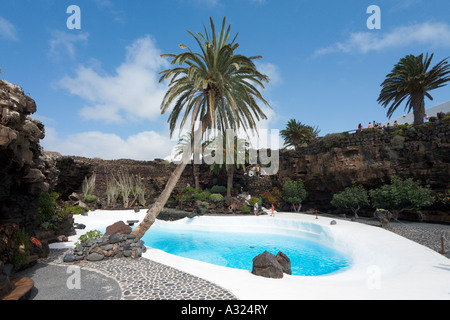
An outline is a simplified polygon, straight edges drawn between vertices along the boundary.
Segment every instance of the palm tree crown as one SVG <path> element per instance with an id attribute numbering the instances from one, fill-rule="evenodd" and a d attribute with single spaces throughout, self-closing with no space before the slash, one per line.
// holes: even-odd
<path id="1" fill-rule="evenodd" d="M 381 85 L 382 90 L 377 101 L 384 107 L 389 107 L 386 115 L 390 118 L 403 101 L 406 100 L 405 111 L 410 112 L 413 108 L 414 116 L 414 124 L 422 124 L 425 112 L 424 96 L 433 99 L 429 91 L 445 86 L 446 82 L 450 81 L 450 66 L 447 62 L 447 58 L 441 61 L 435 66 L 429 70 L 430 64 L 434 54 L 426 55 L 421 54 L 418 56 L 408 55 L 400 60 L 389 74 Z"/>
<path id="2" fill-rule="evenodd" d="M 224 17 L 220 34 L 216 36 L 213 20 L 210 18 L 211 28 L 211 34 L 205 29 L 205 34 L 188 32 L 196 41 L 199 46 L 201 53 L 196 53 L 184 44 L 179 46 L 187 51 L 180 54 L 165 54 L 161 56 L 172 58 L 171 64 L 180 66 L 160 72 L 161 76 L 160 81 L 169 80 L 169 88 L 161 104 L 161 110 L 163 114 L 175 103 L 168 120 L 172 135 L 184 109 L 184 114 L 181 119 L 180 128 L 184 126 L 190 114 L 191 118 L 191 131 L 193 131 L 193 122 L 198 120 L 206 122 L 205 126 L 211 126 L 223 132 L 227 129 L 237 129 L 241 128 L 255 130 L 257 121 L 267 118 L 257 103 L 257 99 L 267 105 L 269 105 L 254 85 L 264 88 L 264 82 L 268 82 L 268 77 L 257 70 L 253 61 L 261 56 L 248 57 L 234 53 L 240 45 L 235 42 L 237 35 L 230 42 L 230 25 L 226 30 Z"/>
<path id="3" fill-rule="evenodd" d="M 291 119 L 287 124 L 286 129 L 280 131 L 280 133 L 283 138 L 285 143 L 285 147 L 294 147 L 296 150 L 301 147 L 306 145 L 316 138 L 320 131 L 316 128 L 306 125 L 296 121 L 295 119 Z"/>

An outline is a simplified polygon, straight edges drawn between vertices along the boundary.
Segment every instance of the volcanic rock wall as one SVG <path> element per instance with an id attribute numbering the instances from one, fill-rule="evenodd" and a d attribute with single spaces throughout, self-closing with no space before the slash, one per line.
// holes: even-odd
<path id="1" fill-rule="evenodd" d="M 45 177 L 41 170 L 40 158 L 41 154 L 40 139 L 44 138 L 45 133 L 43 123 L 27 117 L 36 111 L 36 105 L 34 100 L 24 94 L 21 88 L 4 80 L 0 80 L 0 223 L 15 223 L 24 228 L 27 233 L 31 234 L 36 225 L 36 216 L 39 196 L 48 190 L 48 185 L 45 181 Z"/>
<path id="2" fill-rule="evenodd" d="M 330 204 L 333 194 L 341 191 L 347 187 L 351 186 L 353 181 L 363 185 L 367 189 L 377 188 L 390 182 L 391 175 L 395 174 L 403 178 L 412 178 L 420 181 L 424 185 L 429 185 L 434 192 L 443 193 L 450 190 L 450 121 L 441 121 L 407 129 L 400 130 L 393 128 L 387 131 L 378 129 L 362 131 L 349 135 L 336 142 L 331 146 L 325 147 L 324 141 L 320 141 L 311 147 L 303 148 L 296 152 L 291 151 L 282 153 L 280 160 L 280 170 L 276 178 L 277 183 L 280 187 L 289 178 L 293 179 L 302 178 L 309 195 L 305 202 L 305 207 L 313 207 L 326 212 L 337 211 Z M 426 220 L 450 222 L 450 216 L 444 208 L 436 206 L 424 210 Z"/>

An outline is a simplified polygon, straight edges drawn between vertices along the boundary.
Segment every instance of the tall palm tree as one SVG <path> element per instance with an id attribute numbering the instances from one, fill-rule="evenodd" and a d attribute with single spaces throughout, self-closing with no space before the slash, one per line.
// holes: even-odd
<path id="1" fill-rule="evenodd" d="M 257 131 L 257 121 L 267 118 L 257 103 L 258 100 L 265 104 L 269 105 L 255 86 L 264 87 L 264 83 L 269 81 L 268 77 L 258 71 L 253 61 L 262 57 L 258 56 L 249 57 L 234 53 L 239 46 L 235 41 L 237 36 L 230 40 L 230 25 L 226 29 L 226 21 L 224 17 L 221 30 L 217 37 L 213 21 L 210 17 L 210 32 L 204 26 L 205 34 L 187 32 L 194 38 L 200 49 L 199 53 L 194 52 L 184 44 L 179 47 L 188 51 L 178 54 L 167 54 L 161 55 L 172 59 L 171 64 L 175 66 L 171 69 L 162 71 L 160 81 L 169 80 L 169 88 L 161 104 L 162 115 L 174 104 L 168 119 L 171 137 L 181 116 L 180 126 L 181 130 L 191 116 L 190 130 L 193 134 L 192 142 L 194 147 L 201 147 L 201 140 L 207 128 L 214 128 L 223 132 L 228 128 L 236 130 L 240 129 Z M 140 239 L 151 226 L 169 198 L 193 152 L 184 152 L 181 162 L 174 171 L 168 181 L 165 188 L 154 204 L 150 207 L 144 220 L 132 232 Z M 197 120 L 202 124 L 195 129 L 194 125 Z"/>
<path id="2" fill-rule="evenodd" d="M 297 150 L 301 147 L 306 145 L 316 138 L 321 131 L 316 128 L 300 123 L 302 122 L 298 122 L 294 119 L 291 119 L 287 124 L 286 129 L 280 131 L 281 135 L 285 141 L 285 147 L 293 147 Z"/>
<path id="3" fill-rule="evenodd" d="M 414 125 L 418 125 L 423 124 L 425 112 L 425 105 L 424 98 L 425 96 L 431 100 L 433 100 L 432 96 L 427 92 L 445 86 L 446 82 L 450 81 L 450 66 L 447 61 L 447 58 L 441 61 L 430 70 L 428 70 L 434 54 L 424 56 L 421 54 L 418 56 L 408 55 L 400 60 L 389 74 L 381 85 L 382 90 L 377 101 L 385 108 L 389 106 L 387 116 L 390 118 L 403 101 L 407 98 L 405 108 L 409 113 L 413 108 L 414 116 Z"/>

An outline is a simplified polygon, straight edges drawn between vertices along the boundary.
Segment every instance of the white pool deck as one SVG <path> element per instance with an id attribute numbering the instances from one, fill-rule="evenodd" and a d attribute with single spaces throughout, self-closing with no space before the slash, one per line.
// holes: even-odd
<path id="1" fill-rule="evenodd" d="M 350 221 L 336 219 L 337 225 L 330 225 L 331 218 L 304 214 L 290 213 L 277 213 L 276 217 L 264 216 L 246 216 L 214 217 L 210 216 L 171 222 L 174 228 L 187 223 L 192 226 L 205 227 L 212 231 L 231 228 L 245 230 L 249 232 L 282 232 L 293 233 L 298 232 L 307 237 L 317 239 L 351 257 L 353 261 L 351 268 L 327 275 L 313 277 L 284 275 L 283 279 L 269 279 L 251 274 L 250 270 L 241 270 L 218 266 L 169 254 L 160 250 L 149 248 L 143 257 L 175 268 L 210 281 L 232 292 L 240 300 L 348 300 L 372 300 L 376 299 L 391 300 L 450 300 L 450 260 L 431 249 L 381 228 Z M 136 213 L 132 211 L 106 211 L 98 210 L 94 212 L 89 212 L 89 216 L 75 216 L 75 222 L 86 224 L 86 229 L 69 238 L 69 243 L 52 245 L 53 248 L 64 246 L 72 247 L 80 235 L 90 230 L 101 229 L 117 221 L 137 220 L 141 221 L 145 215 L 146 210 Z"/>

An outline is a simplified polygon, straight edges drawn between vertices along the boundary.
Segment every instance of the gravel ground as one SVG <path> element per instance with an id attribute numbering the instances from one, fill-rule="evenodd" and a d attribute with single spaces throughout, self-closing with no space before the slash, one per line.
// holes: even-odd
<path id="1" fill-rule="evenodd" d="M 441 253 L 441 237 L 444 236 L 444 249 L 446 252 L 445 256 L 450 259 L 450 225 L 415 222 L 396 221 L 392 220 L 385 230 L 387 230 L 395 233 L 408 239 L 430 248 L 435 251 Z M 372 225 L 375 227 L 379 227 L 379 221 L 373 218 L 367 218 L 359 217 L 356 222 Z"/>

